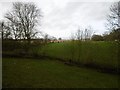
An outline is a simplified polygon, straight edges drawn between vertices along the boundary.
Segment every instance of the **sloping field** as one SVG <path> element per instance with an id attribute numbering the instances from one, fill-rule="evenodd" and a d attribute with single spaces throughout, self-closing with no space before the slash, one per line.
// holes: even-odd
<path id="1" fill-rule="evenodd" d="M 97 65 L 101 67 L 116 68 L 118 68 L 118 59 L 120 56 L 118 54 L 120 49 L 120 45 L 119 47 L 118 43 L 114 42 L 96 42 L 92 41 L 88 42 L 79 42 L 75 41 L 73 42 L 69 41 L 71 42 L 56 43 L 52 43 L 47 45 L 41 49 L 39 50 L 37 46 L 37 51 L 38 49 L 40 55 L 41 54 L 48 56 L 59 58 L 67 61 L 70 60 L 74 62 L 78 62 L 79 64 L 79 62 L 85 64 L 92 64 Z"/>
<path id="2" fill-rule="evenodd" d="M 24 88 L 28 87 L 35 88 L 118 88 L 118 76 L 116 75 L 112 75 L 98 72 L 94 70 L 84 68 L 80 68 L 72 66 L 65 65 L 65 64 L 56 60 L 51 60 L 45 59 L 47 60 L 33 59 L 7 58 L 3 58 L 2 62 L 3 68 L 2 66 L 3 72 L 2 71 L 3 77 L 3 88 L 20 88 L 24 87 Z"/>

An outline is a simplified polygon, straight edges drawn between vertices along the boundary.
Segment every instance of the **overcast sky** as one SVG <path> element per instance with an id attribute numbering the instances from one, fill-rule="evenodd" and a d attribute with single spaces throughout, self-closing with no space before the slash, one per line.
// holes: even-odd
<path id="1" fill-rule="evenodd" d="M 101 34 L 107 31 L 105 27 L 106 20 L 106 16 L 109 12 L 109 8 L 112 3 L 119 0 L 1 0 L 0 3 L 0 20 L 5 18 L 4 17 L 4 16 L 7 11 L 11 10 L 12 6 L 12 2 L 20 1 L 25 2 L 33 2 L 41 9 L 43 16 L 42 20 L 41 25 L 39 28 L 39 30 L 49 34 L 49 35 L 54 36 L 58 38 L 60 37 L 65 38 L 69 38 L 71 34 L 77 31 L 78 27 L 83 28 L 90 26 L 93 28 L 93 32 L 98 33 L 96 34 Z"/>

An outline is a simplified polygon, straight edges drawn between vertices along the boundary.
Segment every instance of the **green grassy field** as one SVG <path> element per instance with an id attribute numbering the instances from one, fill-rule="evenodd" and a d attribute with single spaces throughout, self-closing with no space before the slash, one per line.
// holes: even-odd
<path id="1" fill-rule="evenodd" d="M 25 51 L 27 44 L 23 45 L 25 44 L 21 43 L 13 42 L 9 41 L 11 42 L 5 42 L 3 46 L 3 54 L 12 55 L 21 56 L 19 57 L 26 56 L 31 56 L 35 57 L 44 56 L 42 57 L 48 56 L 54 58 L 56 58 L 68 61 L 70 60 L 74 62 L 79 62 L 77 63 L 96 65 L 100 67 L 112 68 L 114 69 L 119 68 L 118 61 L 118 60 L 120 57 L 119 53 L 120 47 L 117 42 L 113 42 L 99 41 L 100 42 L 94 41 L 85 41 L 80 42 L 76 41 L 72 42 L 73 41 L 68 41 L 60 43 L 49 43 L 45 45 L 38 44 L 34 46 L 33 45 L 29 46 L 30 50 L 27 52 Z M 12 49 L 12 53 L 11 51 Z"/>
<path id="2" fill-rule="evenodd" d="M 118 76 L 116 75 L 112 75 L 98 72 L 94 70 L 72 66 L 65 65 L 65 64 L 56 60 L 51 60 L 45 59 L 47 60 L 33 59 L 7 58 L 3 58 L 2 63 L 2 70 L 3 70 L 2 74 L 3 88 L 20 88 L 24 87 L 24 88 L 28 87 L 31 88 L 118 88 Z"/>
<path id="3" fill-rule="evenodd" d="M 118 68 L 118 59 L 120 56 L 118 56 L 118 50 L 120 47 L 119 48 L 118 43 L 114 42 L 94 42 L 90 41 L 91 42 L 71 42 L 55 43 L 51 43 L 47 45 L 41 49 L 39 51 L 39 47 L 37 47 L 37 52 L 38 50 L 39 54 L 42 54 L 48 56 L 59 58 L 66 60 L 70 60 L 86 64 L 87 63 L 99 65 L 99 66 L 104 67 Z"/>

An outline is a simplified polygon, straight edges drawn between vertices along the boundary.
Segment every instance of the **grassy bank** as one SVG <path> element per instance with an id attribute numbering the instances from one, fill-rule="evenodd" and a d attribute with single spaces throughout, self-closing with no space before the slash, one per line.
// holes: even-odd
<path id="1" fill-rule="evenodd" d="M 53 59 L 60 59 L 65 61 L 66 62 L 71 63 L 75 63 L 80 65 L 84 65 L 90 67 L 96 68 L 97 69 L 101 69 L 103 72 L 105 69 L 105 72 L 113 72 L 118 73 L 118 69 L 120 69 L 118 66 L 119 66 L 118 60 L 120 57 L 119 53 L 120 47 L 117 42 L 112 42 L 98 41 L 100 42 L 94 41 L 85 41 L 87 42 L 81 41 L 83 42 L 77 41 L 69 41 L 58 43 L 49 43 L 45 45 L 46 44 L 34 43 L 30 45 L 30 46 L 24 42 L 14 42 L 8 41 L 10 42 L 4 42 L 3 49 L 3 57 L 10 56 L 17 57 L 15 56 L 22 57 L 30 57 L 34 58 L 49 57 Z M 15 48 L 14 46 L 15 44 Z"/>
<path id="2" fill-rule="evenodd" d="M 39 49 L 39 54 L 42 54 L 48 56 L 64 59 L 64 60 L 69 61 L 69 60 L 82 63 L 85 64 L 94 64 L 98 65 L 102 67 L 107 67 L 118 68 L 118 59 L 120 56 L 118 56 L 118 51 L 120 47 L 119 48 L 118 43 L 114 42 L 91 42 L 93 41 L 87 42 L 79 42 L 73 41 L 75 42 L 70 42 L 56 43 L 52 43 L 47 45 L 40 50 Z"/>
<path id="3" fill-rule="evenodd" d="M 118 77 L 117 75 L 113 75 L 101 73 L 95 71 L 90 69 L 80 68 L 79 68 L 72 66 L 68 66 L 56 60 L 51 60 L 45 59 L 47 60 L 35 59 L 29 59 L 7 58 L 3 58 L 2 62 L 3 68 L 2 66 L 3 72 L 2 71 L 3 84 L 3 88 L 20 88 L 24 87 L 24 88 L 28 87 L 35 88 L 118 88 Z"/>

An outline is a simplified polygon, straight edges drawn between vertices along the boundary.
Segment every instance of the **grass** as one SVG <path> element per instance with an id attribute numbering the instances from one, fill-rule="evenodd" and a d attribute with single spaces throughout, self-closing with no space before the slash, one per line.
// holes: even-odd
<path id="1" fill-rule="evenodd" d="M 100 66 L 107 67 L 118 68 L 118 48 L 119 48 L 116 42 L 91 42 L 93 41 L 87 42 L 79 42 L 81 43 L 74 41 L 76 42 L 71 42 L 55 43 L 49 44 L 44 47 L 40 50 L 39 49 L 39 54 L 45 53 L 44 54 L 44 55 L 53 57 L 60 58 L 66 60 L 70 60 L 70 59 L 74 61 L 76 61 L 82 63 L 92 63 Z"/>
<path id="2" fill-rule="evenodd" d="M 7 56 L 8 55 L 18 56 L 20 57 L 25 56 L 29 56 L 38 57 L 42 55 L 43 56 L 49 56 L 49 57 L 62 59 L 67 61 L 72 60 L 73 62 L 77 62 L 83 64 L 87 64 L 92 65 L 92 64 L 100 67 L 107 68 L 117 69 L 119 65 L 118 64 L 118 60 L 120 57 L 119 53 L 120 47 L 118 43 L 116 42 L 111 41 L 111 42 L 102 41 L 96 42 L 98 41 L 89 41 L 83 42 L 85 41 L 80 42 L 76 41 L 72 42 L 73 41 L 68 41 L 60 43 L 50 43 L 44 46 L 45 45 L 40 44 L 32 45 L 27 47 L 30 47 L 30 51 L 29 49 L 26 53 L 25 48 L 26 50 L 25 46 L 28 46 L 24 43 L 20 43 L 16 42 L 7 41 L 3 43 L 3 55 Z"/>
<path id="3" fill-rule="evenodd" d="M 90 69 L 74 67 L 75 66 L 68 66 L 56 60 L 51 60 L 45 59 L 47 60 L 29 59 L 7 58 L 3 58 L 2 63 L 3 67 L 2 65 L 3 73 L 2 71 L 3 84 L 3 88 L 18 88 L 22 87 L 27 88 L 27 87 L 32 88 L 118 88 L 118 76 L 116 75 L 112 75 L 98 72 Z"/>

